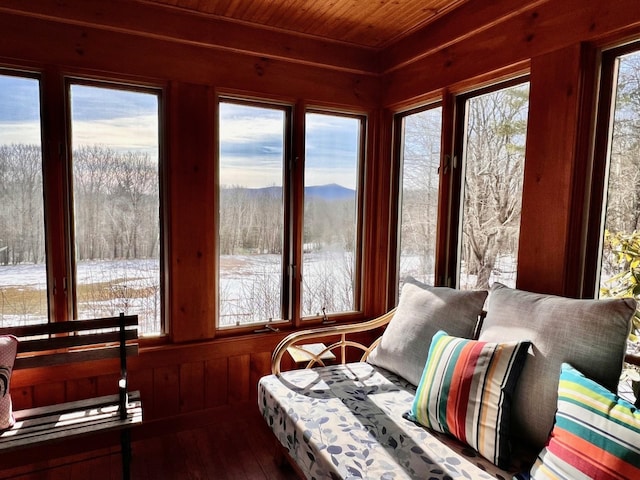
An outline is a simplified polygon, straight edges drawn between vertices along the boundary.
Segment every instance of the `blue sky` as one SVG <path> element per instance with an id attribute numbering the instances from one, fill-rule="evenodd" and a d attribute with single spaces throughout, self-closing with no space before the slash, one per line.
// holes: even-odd
<path id="1" fill-rule="evenodd" d="M 83 144 L 100 144 L 119 151 L 136 151 L 150 154 L 151 159 L 158 159 L 158 97 L 153 94 L 77 85 L 72 85 L 71 91 L 72 143 L 74 147 Z M 39 82 L 35 79 L 0 75 L 0 144 L 20 143 L 40 144 Z"/>
<path id="2" fill-rule="evenodd" d="M 284 111 L 277 109 L 226 103 L 220 105 L 220 165 L 220 184 L 228 186 L 244 186 L 253 188 L 278 185 L 282 185 L 283 165 Z M 358 147 L 359 121 L 353 118 L 309 113 L 306 119 L 306 136 L 305 185 L 321 185 L 335 183 L 354 190 L 357 181 L 356 163 Z"/>
<path id="3" fill-rule="evenodd" d="M 158 112 L 159 98 L 156 94 L 120 90 L 81 85 L 72 85 L 70 90 L 72 126 L 72 144 L 74 148 L 83 145 L 101 144 L 117 151 L 130 151 L 148 154 L 152 160 L 158 161 L 158 143 L 159 121 Z"/>
<path id="4" fill-rule="evenodd" d="M 37 79 L 15 78 L 0 75 L 0 143 L 5 144 L 17 143 L 40 144 L 40 133 L 39 120 L 40 116 L 39 107 L 39 87 Z"/>
<path id="5" fill-rule="evenodd" d="M 135 92 L 73 84 L 71 90 L 72 146 L 100 144 L 119 151 L 138 151 L 147 153 L 155 160 L 158 154 L 158 97 L 152 93 Z M 283 110 L 224 103 L 220 107 L 221 185 L 240 185 L 254 188 L 282 184 L 284 120 Z M 355 188 L 357 179 L 356 164 L 358 145 L 359 121 L 353 118 L 309 113 L 306 119 L 306 185 L 320 185 L 334 183 L 350 188 Z M 40 144 L 39 82 L 35 79 L 0 75 L 0 144 L 23 143 Z"/>

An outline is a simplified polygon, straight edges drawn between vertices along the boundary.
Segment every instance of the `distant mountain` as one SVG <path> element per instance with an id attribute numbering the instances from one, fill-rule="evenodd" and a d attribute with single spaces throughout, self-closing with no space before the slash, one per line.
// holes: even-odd
<path id="1" fill-rule="evenodd" d="M 305 188 L 305 197 L 308 199 L 319 199 L 328 201 L 337 200 L 349 200 L 355 198 L 355 190 L 344 187 L 337 184 L 328 184 L 326 185 L 310 186 Z M 281 187 L 270 186 L 272 187 L 254 188 L 232 187 L 235 190 L 246 190 L 250 195 L 255 196 L 273 197 L 281 195 Z"/>
<path id="2" fill-rule="evenodd" d="M 310 199 L 313 198 L 327 200 L 347 200 L 355 198 L 355 190 L 350 189 L 336 184 L 327 184 L 329 185 L 311 186 L 305 188 L 305 196 Z"/>

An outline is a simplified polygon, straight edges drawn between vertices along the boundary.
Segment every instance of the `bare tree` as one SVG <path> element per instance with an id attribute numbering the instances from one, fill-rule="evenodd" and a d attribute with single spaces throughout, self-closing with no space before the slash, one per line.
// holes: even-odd
<path id="1" fill-rule="evenodd" d="M 467 102 L 468 118 L 465 149 L 465 182 L 462 227 L 463 236 L 462 261 L 468 275 L 476 275 L 475 288 L 488 288 L 490 277 L 494 273 L 497 259 L 501 256 L 510 256 L 516 263 L 521 206 L 528 99 L 528 83 L 473 98 Z"/>
<path id="2" fill-rule="evenodd" d="M 40 146 L 34 145 L 12 144 L 0 146 L 0 203 L 4 206 L 0 211 L 0 246 L 5 250 L 0 260 L 4 264 L 39 263 L 44 262 L 44 224 L 42 170 L 42 159 Z"/>
<path id="3" fill-rule="evenodd" d="M 437 213 L 439 178 L 441 123 L 441 108 L 439 107 L 408 115 L 403 122 L 402 174 L 400 251 L 400 275 L 401 279 L 408 275 L 426 282 L 433 282 L 435 255 L 435 240 L 437 224 Z M 412 259 L 417 258 L 417 264 Z"/>

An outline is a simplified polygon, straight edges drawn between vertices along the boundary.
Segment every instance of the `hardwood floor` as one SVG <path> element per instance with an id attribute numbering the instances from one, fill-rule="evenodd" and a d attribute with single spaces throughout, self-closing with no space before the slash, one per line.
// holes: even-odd
<path id="1" fill-rule="evenodd" d="M 212 422 L 171 433 L 133 441 L 132 480 L 210 480 L 292 480 L 299 479 L 289 465 L 279 466 L 274 459 L 275 440 L 256 409 L 241 415 L 234 415 L 221 421 Z M 118 448 L 100 450 L 7 470 L 0 469 L 0 479 L 31 480 L 117 480 L 121 478 L 121 460 Z"/>

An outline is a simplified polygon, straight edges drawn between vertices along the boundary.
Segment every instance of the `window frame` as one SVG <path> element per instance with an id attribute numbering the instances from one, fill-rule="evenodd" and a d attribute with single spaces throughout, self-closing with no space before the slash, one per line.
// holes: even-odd
<path id="1" fill-rule="evenodd" d="M 295 309 L 296 322 L 307 324 L 314 321 L 321 321 L 321 323 L 332 323 L 332 319 L 337 318 L 344 319 L 362 314 L 363 310 L 363 260 L 365 253 L 364 240 L 364 199 L 365 165 L 367 142 L 367 115 L 317 107 L 308 106 L 304 110 L 305 119 L 304 124 L 305 128 L 301 132 L 304 147 L 306 146 L 306 114 L 315 114 L 355 119 L 359 121 L 358 132 L 358 144 L 356 172 L 356 193 L 355 208 L 356 222 L 355 226 L 356 232 L 355 239 L 353 293 L 353 310 L 338 312 L 330 312 L 323 316 L 302 316 L 301 310 L 303 266 L 304 254 L 303 249 L 304 217 L 304 199 L 306 155 L 306 148 L 301 150 L 303 161 L 299 162 L 302 172 L 301 189 L 303 197 L 303 201 L 299 202 L 296 214 L 300 216 L 300 235 L 295 237 L 299 240 L 299 244 L 294 245 L 294 254 L 299 254 L 293 265 L 299 265 L 299 270 L 302 275 L 299 282 L 295 282 L 298 288 L 295 296 L 300 299 Z"/>
<path id="2" fill-rule="evenodd" d="M 368 117 L 366 113 L 308 104 L 303 101 L 273 99 L 263 96 L 252 96 L 220 91 L 216 96 L 216 166 L 215 199 L 216 205 L 220 204 L 220 183 L 219 179 L 220 157 L 220 120 L 219 107 L 222 102 L 267 108 L 275 108 L 285 111 L 283 169 L 284 233 L 283 237 L 281 307 L 283 318 L 237 326 L 219 327 L 220 304 L 219 291 L 220 286 L 219 243 L 220 216 L 216 216 L 215 224 L 216 232 L 215 257 L 217 262 L 215 271 L 216 285 L 215 332 L 218 337 L 264 332 L 267 326 L 296 329 L 326 323 L 328 319 L 321 316 L 301 317 L 304 215 L 304 190 L 306 114 L 311 113 L 341 116 L 360 119 L 358 148 L 357 209 L 357 258 L 354 264 L 356 271 L 354 285 L 354 311 L 327 314 L 330 323 L 356 320 L 362 318 L 363 310 L 364 248 L 363 244 L 365 224 L 365 199 L 364 188 L 366 172 Z"/>
<path id="3" fill-rule="evenodd" d="M 441 147 L 439 171 L 440 180 L 438 197 L 434 276 L 434 286 L 446 286 L 459 289 L 459 277 L 458 266 L 461 253 L 463 189 L 463 178 L 465 167 L 463 160 L 467 115 L 465 102 L 472 98 L 525 83 L 530 81 L 529 73 L 520 72 L 507 78 L 497 79 L 489 84 L 467 87 L 460 91 L 446 90 L 441 91 L 441 96 L 420 105 L 397 112 L 393 115 L 392 176 L 391 196 L 393 200 L 392 204 L 391 223 L 392 229 L 389 265 L 391 287 L 388 291 L 389 305 L 397 305 L 398 299 L 400 239 L 401 216 L 402 164 L 401 160 L 402 138 L 402 121 L 406 116 L 432 108 L 442 107 Z"/>
<path id="4" fill-rule="evenodd" d="M 158 98 L 158 184 L 159 203 L 158 220 L 159 224 L 160 308 L 160 332 L 141 339 L 141 343 L 149 343 L 168 335 L 167 323 L 168 301 L 166 264 L 167 244 L 165 150 L 164 132 L 165 118 L 165 87 L 154 82 L 144 83 L 127 79 L 105 77 L 79 73 L 63 72 L 56 68 L 27 68 L 1 65 L 0 74 L 39 80 L 40 124 L 41 136 L 43 189 L 46 281 L 47 311 L 48 323 L 76 319 L 76 291 L 74 257 L 72 167 L 70 88 L 72 84 L 109 88 L 123 91 L 153 94 Z"/>
<path id="5" fill-rule="evenodd" d="M 166 314 L 167 310 L 166 301 L 168 297 L 165 284 L 166 250 L 166 222 L 164 221 L 166 208 L 164 154 L 163 128 L 164 118 L 164 92 L 162 88 L 133 84 L 126 82 L 72 75 L 64 75 L 64 93 L 66 126 L 65 135 L 66 153 L 64 161 L 64 178 L 62 183 L 66 199 L 65 206 L 65 225 L 67 257 L 67 266 L 66 289 L 69 293 L 68 298 L 71 318 L 78 319 L 77 294 L 77 278 L 75 224 L 73 172 L 73 151 L 72 140 L 73 128 L 71 88 L 75 85 L 107 89 L 133 93 L 141 93 L 157 96 L 158 132 L 158 194 L 159 256 L 160 327 L 160 331 L 150 337 L 160 337 L 167 334 Z"/>
<path id="6" fill-rule="evenodd" d="M 599 53 L 599 83 L 596 88 L 597 92 L 594 135 L 593 142 L 593 158 L 591 172 L 591 181 L 587 223 L 584 272 L 582 282 L 582 293 L 587 298 L 599 298 L 604 229 L 606 218 L 607 205 L 605 205 L 608 186 L 610 162 L 609 153 L 613 130 L 613 117 L 615 105 L 615 94 L 616 89 L 618 57 L 635 52 L 640 52 L 640 38 L 634 41 L 602 49 Z"/>
<path id="7" fill-rule="evenodd" d="M 438 193 L 438 204 L 436 208 L 440 219 L 442 214 L 442 209 L 446 204 L 442 197 L 445 192 L 442 179 L 444 174 L 442 170 L 445 109 L 445 99 L 438 98 L 424 104 L 396 113 L 393 118 L 393 136 L 392 147 L 393 148 L 391 194 L 393 200 L 391 212 L 391 224 L 396 227 L 392 230 L 395 234 L 391 236 L 391 244 L 389 262 L 389 271 L 393 273 L 394 287 L 389 289 L 389 301 L 391 305 L 396 305 L 399 299 L 400 265 L 403 194 L 404 166 L 403 158 L 404 120 L 409 116 L 438 108 L 442 109 L 441 117 L 440 152 L 440 157 L 438 169 L 439 180 Z M 441 225 L 438 218 L 436 228 L 436 243 L 434 247 L 435 254 L 434 263 L 434 285 L 441 285 L 439 271 L 440 265 L 438 258 Z"/>
<path id="8" fill-rule="evenodd" d="M 284 326 L 292 322 L 291 310 L 292 299 L 291 278 L 294 274 L 289 266 L 291 262 L 289 254 L 293 240 L 287 232 L 287 226 L 293 221 L 292 210 L 291 174 L 287 173 L 293 169 L 293 131 L 294 107 L 290 103 L 231 95 L 219 94 L 216 100 L 216 161 L 215 204 L 219 207 L 221 202 L 220 173 L 220 104 L 226 103 L 251 107 L 279 110 L 284 113 L 283 132 L 283 154 L 282 177 L 283 201 L 283 223 L 285 230 L 283 237 L 281 265 L 281 301 L 280 310 L 283 317 L 272 321 L 257 322 L 236 326 L 220 326 L 220 242 L 219 238 L 220 226 L 220 214 L 216 215 L 215 222 L 216 236 L 215 249 L 216 267 L 215 271 L 216 285 L 215 330 L 217 334 L 250 332 L 271 323 Z"/>
<path id="9" fill-rule="evenodd" d="M 449 212 L 448 228 L 449 238 L 447 243 L 449 251 L 447 257 L 445 280 L 445 285 L 455 288 L 460 288 L 460 263 L 461 259 L 463 219 L 462 214 L 464 199 L 464 191 L 463 180 L 466 173 L 465 146 L 468 114 L 466 106 L 468 100 L 529 82 L 530 78 L 529 74 L 525 74 L 498 81 L 489 85 L 467 91 L 455 96 L 455 102 L 453 136 L 453 152 L 450 157 L 452 175 L 451 180 L 451 202 Z"/>

